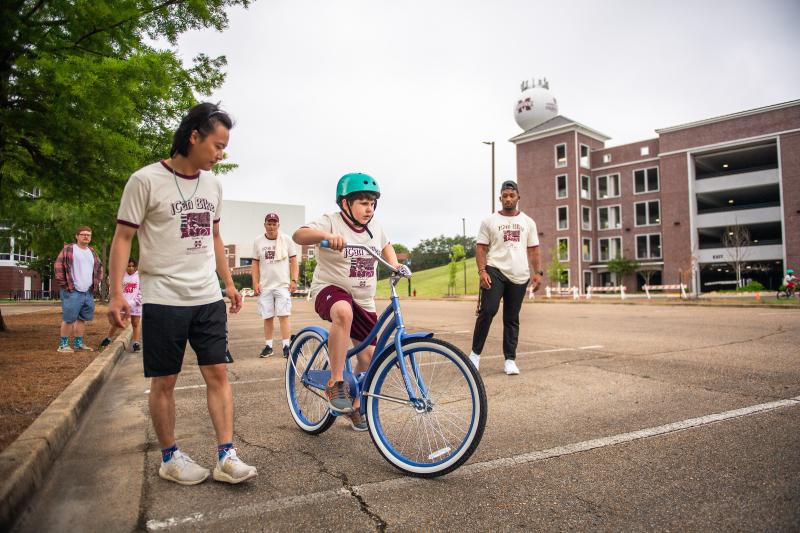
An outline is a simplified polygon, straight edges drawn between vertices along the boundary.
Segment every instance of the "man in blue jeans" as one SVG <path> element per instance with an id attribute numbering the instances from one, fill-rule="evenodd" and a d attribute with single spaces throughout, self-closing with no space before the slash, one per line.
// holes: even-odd
<path id="1" fill-rule="evenodd" d="M 103 266 L 97 254 L 90 246 L 92 231 L 89 226 L 81 226 L 76 230 L 75 243 L 66 244 L 58 256 L 54 264 L 55 278 L 60 288 L 60 295 L 62 306 L 62 319 L 58 352 L 69 353 L 76 351 L 94 351 L 84 343 L 85 322 L 93 320 L 94 306 L 94 293 L 99 291 L 103 273 Z M 70 335 L 74 336 L 73 349 L 69 345 Z"/>

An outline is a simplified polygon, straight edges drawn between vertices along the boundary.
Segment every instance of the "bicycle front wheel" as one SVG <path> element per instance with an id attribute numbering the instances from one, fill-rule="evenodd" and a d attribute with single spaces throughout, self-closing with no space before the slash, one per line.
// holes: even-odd
<path id="1" fill-rule="evenodd" d="M 385 352 L 376 364 L 376 370 L 366 388 L 367 403 L 366 410 L 370 434 L 375 445 L 386 460 L 406 474 L 419 477 L 434 477 L 446 474 L 462 465 L 474 452 L 482 438 L 487 416 L 487 404 L 484 386 L 479 374 L 459 349 L 449 343 L 436 339 L 410 339 L 403 342 L 404 357 L 402 363 L 406 365 L 416 402 L 411 400 L 399 366 L 400 362 L 394 350 Z"/>
<path id="2" fill-rule="evenodd" d="M 329 373 L 329 362 L 327 348 L 327 343 L 320 334 L 314 331 L 306 330 L 300 332 L 295 338 L 290 348 L 290 356 L 287 361 L 285 376 L 285 386 L 288 404 L 293 418 L 299 427 L 304 431 L 310 434 L 319 434 L 327 430 L 335 420 L 328 407 L 327 401 L 322 397 L 322 390 L 303 383 L 301 378 L 309 372 L 319 374 Z M 327 378 L 318 378 L 321 382 Z"/>

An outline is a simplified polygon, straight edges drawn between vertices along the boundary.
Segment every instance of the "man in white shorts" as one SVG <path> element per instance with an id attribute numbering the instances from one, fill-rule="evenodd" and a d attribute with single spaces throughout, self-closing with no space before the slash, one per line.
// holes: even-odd
<path id="1" fill-rule="evenodd" d="M 265 234 L 257 239 L 254 244 L 252 269 L 251 273 L 254 290 L 258 298 L 258 312 L 264 321 L 265 345 L 259 356 L 265 358 L 273 355 L 274 317 L 278 317 L 281 335 L 283 356 L 287 358 L 289 354 L 290 335 L 291 293 L 295 291 L 299 274 L 299 268 L 297 258 L 297 246 L 289 236 L 280 232 L 280 221 L 277 213 L 268 213 L 265 218 Z"/>

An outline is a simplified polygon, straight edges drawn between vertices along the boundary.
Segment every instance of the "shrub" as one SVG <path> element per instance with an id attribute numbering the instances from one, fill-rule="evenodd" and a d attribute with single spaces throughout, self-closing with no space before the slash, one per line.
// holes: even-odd
<path id="1" fill-rule="evenodd" d="M 765 287 L 760 282 L 756 281 L 752 281 L 744 286 L 737 289 L 737 292 L 755 292 L 764 291 Z"/>

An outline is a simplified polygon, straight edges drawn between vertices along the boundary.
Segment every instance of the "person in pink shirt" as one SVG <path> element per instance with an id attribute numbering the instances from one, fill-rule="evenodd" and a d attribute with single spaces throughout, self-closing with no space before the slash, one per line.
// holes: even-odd
<path id="1" fill-rule="evenodd" d="M 137 261 L 133 258 L 129 258 L 125 274 L 122 281 L 123 291 L 123 296 L 131 308 L 130 319 L 133 331 L 131 339 L 132 339 L 131 351 L 136 352 L 140 350 L 141 346 L 141 324 L 142 302 Z M 105 348 L 111 343 L 114 336 L 121 328 L 112 324 L 107 335 L 101 342 L 100 347 Z"/>

